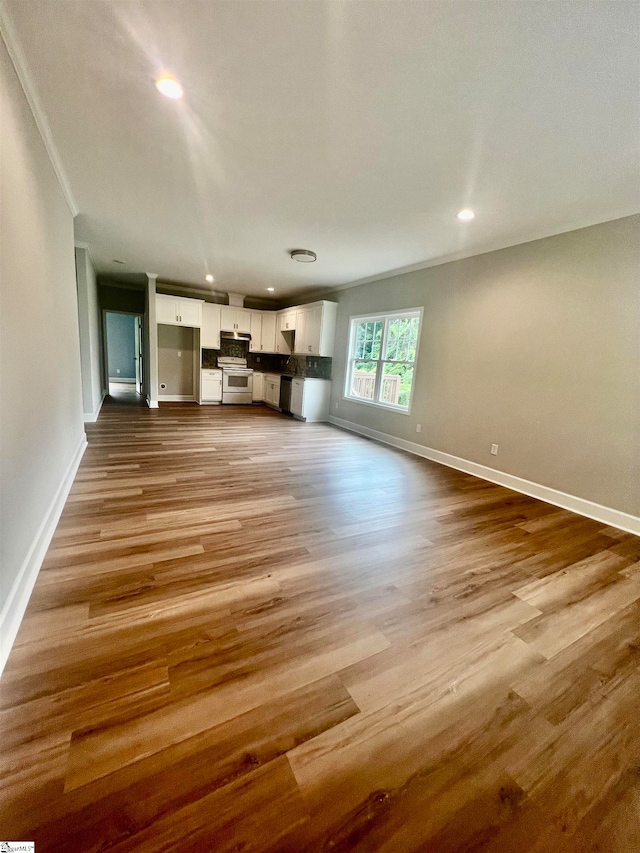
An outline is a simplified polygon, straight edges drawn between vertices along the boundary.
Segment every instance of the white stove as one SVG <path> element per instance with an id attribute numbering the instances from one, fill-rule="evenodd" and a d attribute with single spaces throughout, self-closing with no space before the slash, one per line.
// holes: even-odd
<path id="1" fill-rule="evenodd" d="M 252 404 L 253 369 L 247 367 L 247 359 L 243 358 L 227 357 L 220 356 L 217 360 L 218 367 L 222 369 L 223 376 L 222 389 L 222 404 Z"/>

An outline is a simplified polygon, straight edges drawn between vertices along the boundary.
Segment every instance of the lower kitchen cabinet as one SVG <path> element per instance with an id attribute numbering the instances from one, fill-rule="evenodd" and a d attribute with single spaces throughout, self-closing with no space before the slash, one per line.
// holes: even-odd
<path id="1" fill-rule="evenodd" d="M 222 401 L 222 370 L 218 369 L 202 369 L 201 374 L 201 403 L 218 403 Z"/>
<path id="2" fill-rule="evenodd" d="M 253 371 L 252 398 L 252 402 L 262 402 L 264 399 L 264 383 L 265 375 L 261 372 Z"/>
<path id="3" fill-rule="evenodd" d="M 291 411 L 294 416 L 308 422 L 319 422 L 328 420 L 330 407 L 331 380 L 308 378 L 294 378 L 292 382 Z"/>
<path id="4" fill-rule="evenodd" d="M 279 409 L 280 385 L 280 376 L 275 374 L 265 374 L 264 381 L 264 402 L 273 407 Z"/>

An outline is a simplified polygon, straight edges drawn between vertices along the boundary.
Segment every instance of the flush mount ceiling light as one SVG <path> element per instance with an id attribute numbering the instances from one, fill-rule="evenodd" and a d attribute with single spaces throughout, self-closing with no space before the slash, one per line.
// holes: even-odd
<path id="1" fill-rule="evenodd" d="M 310 263 L 315 262 L 317 257 L 315 253 L 311 251 L 307 250 L 297 249 L 290 253 L 291 258 L 296 261 L 302 263 Z"/>
<path id="2" fill-rule="evenodd" d="M 178 81 L 171 77 L 165 76 L 156 80 L 155 85 L 159 92 L 165 96 L 172 99 L 181 99 L 184 93 L 182 87 Z"/>
<path id="3" fill-rule="evenodd" d="M 214 281 L 215 280 L 213 275 L 209 274 L 207 274 L 206 277 L 206 281 L 210 283 L 213 283 Z"/>
<path id="4" fill-rule="evenodd" d="M 458 212 L 457 216 L 458 220 L 466 222 L 466 221 L 470 221 L 474 219 L 475 215 L 473 211 L 468 208 L 466 208 Z"/>
<path id="5" fill-rule="evenodd" d="M 268 292 L 274 292 L 275 290 L 275 288 L 273 287 L 269 287 L 267 288 L 266 288 Z"/>

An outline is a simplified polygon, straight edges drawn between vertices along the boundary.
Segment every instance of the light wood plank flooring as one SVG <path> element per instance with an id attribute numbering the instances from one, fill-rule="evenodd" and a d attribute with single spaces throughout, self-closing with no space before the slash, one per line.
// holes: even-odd
<path id="1" fill-rule="evenodd" d="M 168 405 L 156 411 L 111 404 L 88 429 L 90 442 L 0 685 L 0 837 L 35 840 L 37 852 L 214 851 L 334 851 L 547 853 L 640 851 L 640 539 L 488 483 L 323 425 L 303 425 L 263 408 Z"/>

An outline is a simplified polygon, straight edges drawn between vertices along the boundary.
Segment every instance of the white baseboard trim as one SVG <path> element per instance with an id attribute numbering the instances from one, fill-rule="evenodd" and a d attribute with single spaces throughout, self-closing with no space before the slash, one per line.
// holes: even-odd
<path id="1" fill-rule="evenodd" d="M 350 431 L 422 457 L 502 486 L 633 534 L 640 536 L 640 517 L 625 513 L 557 490 L 483 465 L 372 429 L 329 415 L 329 422 L 342 429 Z"/>
<path id="2" fill-rule="evenodd" d="M 114 377 L 109 377 L 109 383 L 114 384 L 136 384 L 136 378 L 129 378 L 118 376 Z"/>
<path id="3" fill-rule="evenodd" d="M 41 523 L 15 580 L 0 614 L 0 676 L 5 666 L 22 620 L 43 561 L 52 538 L 83 455 L 87 445 L 86 434 L 82 438 Z"/>
<path id="4" fill-rule="evenodd" d="M 195 402 L 196 400 L 194 395 L 158 395 L 158 402 Z"/>
<path id="5" fill-rule="evenodd" d="M 106 392 L 102 392 L 101 398 L 96 409 L 93 413 L 84 413 L 83 418 L 85 423 L 92 423 L 97 421 L 100 412 L 105 398 L 106 396 Z"/>
<path id="6" fill-rule="evenodd" d="M 158 400 L 151 399 L 151 398 L 147 396 L 146 401 L 148 407 L 151 408 L 159 408 Z"/>

